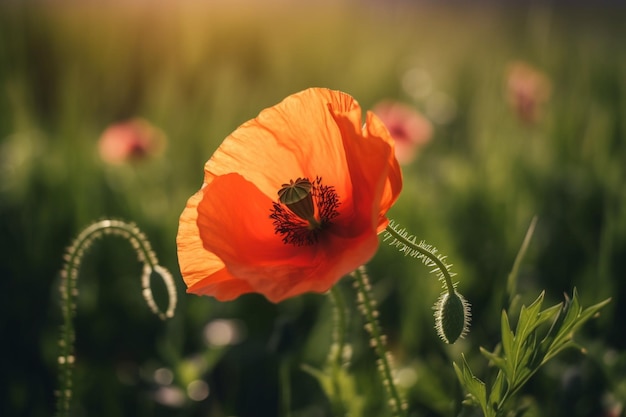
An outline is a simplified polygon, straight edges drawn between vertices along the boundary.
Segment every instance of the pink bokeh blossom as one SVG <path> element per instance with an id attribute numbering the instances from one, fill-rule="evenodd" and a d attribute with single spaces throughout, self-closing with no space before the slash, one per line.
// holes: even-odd
<path id="1" fill-rule="evenodd" d="M 506 72 L 506 87 L 507 101 L 521 122 L 528 124 L 532 124 L 536 123 L 541 119 L 543 106 L 549 100 L 551 93 L 551 83 L 549 79 L 544 73 L 527 63 L 520 61 L 515 61 L 508 65 Z"/>
<path id="2" fill-rule="evenodd" d="M 395 154 L 400 164 L 407 164 L 413 161 L 419 149 L 429 142 L 432 138 L 433 132 L 433 128 L 432 123 L 413 107 L 403 103 L 391 100 L 385 100 L 376 104 L 372 110 L 381 120 L 385 125 L 394 139 L 395 143 Z"/>
<path id="3" fill-rule="evenodd" d="M 113 124 L 107 127 L 100 137 L 98 144 L 98 148 L 101 159 L 105 162 L 114 165 L 143 160 L 161 152 L 165 144 L 165 136 L 162 131 L 143 119 L 139 118 L 136 118 Z"/>

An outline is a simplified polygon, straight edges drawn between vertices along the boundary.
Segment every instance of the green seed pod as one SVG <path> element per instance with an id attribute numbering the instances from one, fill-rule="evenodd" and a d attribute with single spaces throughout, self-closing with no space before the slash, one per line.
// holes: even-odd
<path id="1" fill-rule="evenodd" d="M 465 336 L 469 330 L 469 324 L 471 315 L 469 303 L 455 290 L 452 292 L 445 291 L 440 297 L 434 307 L 435 311 L 435 327 L 440 338 L 445 342 L 449 344 L 454 343 L 457 339 Z"/>
<path id="2" fill-rule="evenodd" d="M 306 178 L 299 178 L 295 181 L 291 180 L 289 184 L 283 184 L 281 188 L 278 192 L 280 202 L 286 206 L 296 215 L 302 219 L 308 221 L 312 228 L 315 228 L 319 227 L 319 223 L 315 216 L 315 208 L 312 194 L 313 190 L 313 184 Z"/>

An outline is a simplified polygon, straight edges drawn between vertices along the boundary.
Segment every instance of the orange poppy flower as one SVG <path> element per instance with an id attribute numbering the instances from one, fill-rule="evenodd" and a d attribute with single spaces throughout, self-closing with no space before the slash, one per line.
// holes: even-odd
<path id="1" fill-rule="evenodd" d="M 274 303 L 307 292 L 325 292 L 341 278 L 369 260 L 378 248 L 377 234 L 387 226 L 386 213 L 396 200 L 402 187 L 401 171 L 395 158 L 393 140 L 382 122 L 370 111 L 363 126 L 359 104 L 347 94 L 315 87 L 290 96 L 277 105 L 264 110 L 256 118 L 245 123 L 227 137 L 205 166 L 204 185 L 189 199 L 180 219 L 177 241 L 179 265 L 189 293 L 213 296 L 222 301 L 231 300 L 245 293 L 257 292 Z"/>

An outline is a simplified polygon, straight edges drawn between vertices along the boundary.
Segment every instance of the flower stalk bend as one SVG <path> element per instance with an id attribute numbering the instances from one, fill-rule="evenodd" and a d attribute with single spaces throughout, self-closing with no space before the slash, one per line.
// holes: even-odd
<path id="1" fill-rule="evenodd" d="M 129 241 L 136 252 L 139 261 L 144 265 L 141 279 L 142 287 L 142 294 L 151 311 L 163 320 L 173 317 L 177 301 L 177 295 L 174 282 L 171 275 L 167 269 L 159 265 L 157 258 L 146 237 L 135 225 L 116 220 L 107 220 L 96 221 L 84 229 L 73 242 L 64 256 L 64 266 L 61 272 L 61 283 L 60 287 L 62 316 L 63 320 L 59 342 L 60 352 L 58 359 L 59 367 L 60 387 L 57 400 L 57 415 L 65 417 L 70 415 L 70 405 L 72 397 L 72 385 L 73 367 L 75 360 L 74 352 L 75 332 L 72 320 L 76 314 L 76 299 L 78 295 L 77 279 L 82 259 L 86 251 L 95 240 L 105 235 L 115 235 L 120 236 Z M 163 312 L 159 309 L 152 294 L 151 283 L 152 274 L 159 275 L 166 287 L 169 299 L 167 311 Z"/>
<path id="2" fill-rule="evenodd" d="M 426 244 L 422 241 L 417 244 L 415 236 L 409 235 L 405 229 L 400 229 L 396 222 L 390 221 L 389 225 L 385 230 L 384 240 L 386 241 L 391 238 L 395 239 L 388 244 L 397 247 L 406 255 L 422 260 L 427 267 L 436 267 L 432 272 L 436 272 L 439 279 L 443 281 L 444 286 L 449 293 L 453 293 L 455 286 L 451 278 L 456 274 L 450 272 L 451 265 L 445 263 L 445 256 L 437 255 L 437 249 L 431 246 Z"/>
<path id="3" fill-rule="evenodd" d="M 470 304 L 457 290 L 452 278 L 455 274 L 450 271 L 451 265 L 445 262 L 446 257 L 438 252 L 436 248 L 422 241 L 418 243 L 415 236 L 410 234 L 403 228 L 391 220 L 384 234 L 383 240 L 388 241 L 389 245 L 395 247 L 404 254 L 420 260 L 436 274 L 439 280 L 443 283 L 444 291 L 436 302 L 434 307 L 435 327 L 439 336 L 444 342 L 452 344 L 459 338 L 463 338 L 469 331 L 469 327 L 471 316 Z"/>

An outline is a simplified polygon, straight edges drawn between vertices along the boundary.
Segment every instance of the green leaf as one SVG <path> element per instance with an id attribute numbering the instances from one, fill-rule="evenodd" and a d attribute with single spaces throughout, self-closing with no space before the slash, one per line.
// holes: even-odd
<path id="1" fill-rule="evenodd" d="M 517 325 L 515 337 L 517 341 L 520 345 L 526 338 L 539 324 L 537 321 L 544 298 L 545 292 L 542 292 L 536 300 L 528 307 L 522 306 Z"/>
<path id="2" fill-rule="evenodd" d="M 472 401 L 480 406 L 485 416 L 486 417 L 491 415 L 487 405 L 486 388 L 484 382 L 474 376 L 466 360 L 464 354 L 463 356 L 462 371 L 455 362 L 453 365 L 458 379 L 468 392 L 471 397 Z"/>
<path id="3" fill-rule="evenodd" d="M 497 367 L 501 370 L 506 373 L 507 371 L 507 364 L 505 359 L 501 357 L 495 352 L 491 352 L 481 347 L 480 348 L 481 353 Z"/>
<path id="4" fill-rule="evenodd" d="M 575 332 L 587 321 L 596 315 L 610 300 L 606 300 L 585 309 L 580 306 L 578 295 L 575 288 L 571 299 L 566 297 L 566 302 L 541 310 L 544 297 L 543 291 L 531 305 L 521 307 L 515 333 L 511 329 L 507 310 L 502 310 L 501 321 L 502 341 L 493 352 L 480 348 L 481 354 L 499 369 L 488 392 L 484 383 L 472 375 L 464 359 L 463 371 L 456 367 L 459 377 L 470 393 L 475 403 L 480 405 L 485 416 L 517 415 L 521 410 L 518 404 L 515 410 L 506 408 L 508 402 L 539 369 L 547 361 L 566 348 L 576 346 L 572 339 Z M 540 330 L 541 326 L 553 322 L 548 331 Z M 488 394 L 488 402 L 484 397 Z"/>
<path id="5" fill-rule="evenodd" d="M 512 306 L 514 298 L 518 295 L 515 294 L 517 285 L 518 274 L 521 263 L 524 258 L 534 232 L 537 221 L 537 216 L 534 216 L 528 228 L 521 246 L 517 254 L 511 271 L 507 279 L 506 292 L 508 296 L 509 305 Z"/>
<path id="6" fill-rule="evenodd" d="M 556 319 L 560 312 L 563 307 L 563 303 L 559 303 L 540 312 L 538 317 L 538 321 L 540 325 Z"/>
<path id="7" fill-rule="evenodd" d="M 355 376 L 350 374 L 347 369 L 340 367 L 334 368 L 328 365 L 323 371 L 306 364 L 301 364 L 301 369 L 316 379 L 327 396 L 333 410 L 334 415 L 363 415 L 363 411 L 366 402 L 364 397 L 358 393 Z"/>
<path id="8" fill-rule="evenodd" d="M 560 352 L 567 348 L 572 346 L 571 342 L 575 332 L 585 323 L 597 314 L 600 309 L 610 302 L 610 298 L 583 310 L 579 303 L 577 291 L 574 287 L 572 298 L 570 299 L 566 297 L 566 302 L 558 317 L 546 338 L 541 342 L 541 347 L 544 351 L 544 355 L 543 364 Z"/>
<path id="9" fill-rule="evenodd" d="M 498 372 L 492 386 L 489 396 L 489 401 L 490 409 L 497 413 L 500 409 L 504 399 L 507 397 L 507 393 L 509 388 L 507 381 L 503 372 Z"/>
<path id="10" fill-rule="evenodd" d="M 503 350 L 504 360 L 506 361 L 504 370 L 507 376 L 511 377 L 514 373 L 514 364 L 512 361 L 516 354 L 515 350 L 514 339 L 514 335 L 511 330 L 508 318 L 506 311 L 503 310 L 501 320 L 502 346 Z"/>

